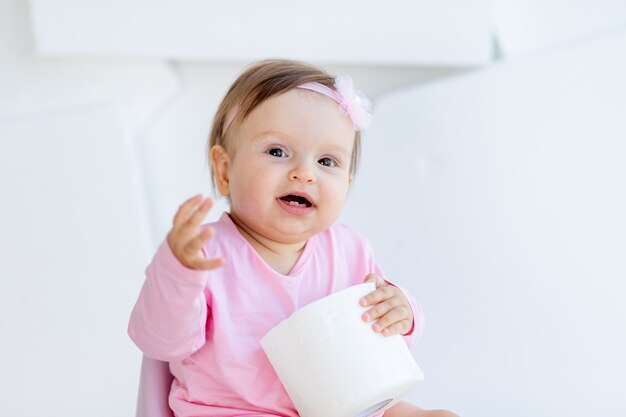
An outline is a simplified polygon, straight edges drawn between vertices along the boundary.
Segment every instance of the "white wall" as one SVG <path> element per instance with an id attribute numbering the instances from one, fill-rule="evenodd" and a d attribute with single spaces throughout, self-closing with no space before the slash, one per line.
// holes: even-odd
<path id="1" fill-rule="evenodd" d="M 498 64 L 486 70 L 392 94 L 379 101 L 374 124 L 364 140 L 363 170 L 358 176 L 344 217 L 368 234 L 389 278 L 407 287 L 421 301 L 427 317 L 425 337 L 414 353 L 426 374 L 426 384 L 410 398 L 427 407 L 449 407 L 464 416 L 557 416 L 626 415 L 623 378 L 626 371 L 626 262 L 626 195 L 624 191 L 626 144 L 626 30 L 616 34 L 520 62 Z"/>
<path id="2" fill-rule="evenodd" d="M 124 109 L 114 105 L 106 105 L 26 116 L 0 121 L 0 188 L 2 192 L 0 254 L 0 318 L 1 344 L 0 381 L 2 414 L 12 416 L 61 415 L 129 415 L 134 406 L 138 356 L 126 334 L 128 315 L 140 286 L 139 279 L 149 258 L 143 207 L 138 199 L 138 188 L 129 158 L 127 137 L 120 122 L 120 114 Z"/>
<path id="3" fill-rule="evenodd" d="M 618 299 L 624 292 L 624 234 L 622 179 L 624 93 L 624 37 L 620 35 L 587 43 L 573 42 L 569 49 L 535 42 L 522 51 L 544 51 L 544 55 L 490 66 L 485 42 L 488 2 L 477 1 L 470 12 L 446 19 L 445 4 L 415 3 L 421 18 L 431 18 L 430 35 L 404 42 L 392 61 L 366 47 L 346 61 L 314 53 L 303 58 L 323 60 L 331 71 L 349 74 L 376 103 L 375 124 L 366 135 L 364 160 L 343 219 L 367 232 L 388 274 L 411 289 L 424 307 L 428 322 L 425 337 L 414 353 L 428 378 L 410 399 L 425 407 L 448 407 L 465 416 L 624 414 L 625 405 L 617 396 L 624 371 L 624 309 Z M 126 321 L 143 280 L 143 270 L 182 199 L 199 192 L 211 193 L 203 150 L 211 118 L 228 85 L 256 51 L 247 51 L 237 60 L 184 35 L 169 39 L 197 49 L 192 62 L 162 43 L 139 42 L 117 43 L 102 30 L 96 3 L 69 0 L 31 1 L 1 0 L 0 5 L 0 239 L 0 392 L 1 414 L 20 416 L 133 415 L 141 354 L 126 335 Z M 614 15 L 585 22 L 599 35 L 624 20 Z M 73 39 L 72 17 L 89 16 L 95 26 Z M 501 45 L 522 45 L 506 29 L 506 19 L 496 20 Z M 152 29 L 169 3 L 162 1 L 145 10 Z M 170 30 L 186 34 L 185 8 L 173 8 L 180 13 Z M 287 41 L 265 51 L 269 56 L 299 45 Z M 572 39 L 571 28 L 554 25 L 562 38 Z M 135 1 L 125 9 L 129 18 L 142 11 Z M 226 206 L 221 202 L 206 220 L 215 219 Z M 518 58 L 517 48 L 502 51 Z"/>
<path id="4" fill-rule="evenodd" d="M 508 58 L 518 58 L 548 51 L 615 32 L 626 27 L 626 2 L 619 0 L 553 0 L 549 1 L 537 0 L 493 0 L 492 5 L 493 22 L 498 44 L 503 54 Z"/>
<path id="5" fill-rule="evenodd" d="M 300 3 L 287 0 L 266 0 L 258 2 L 235 0 L 220 3 L 201 1 L 152 0 L 147 8 L 145 2 L 134 0 L 109 0 L 105 3 L 76 0 L 30 0 L 38 50 L 43 53 L 70 56 L 124 56 L 170 58 L 181 60 L 244 61 L 276 56 L 287 56 L 297 59 L 358 64 L 471 66 L 488 63 L 491 58 L 488 0 L 440 0 L 436 2 L 425 0 L 387 0 L 383 8 L 377 1 L 351 0 L 319 0 L 313 3 Z"/>

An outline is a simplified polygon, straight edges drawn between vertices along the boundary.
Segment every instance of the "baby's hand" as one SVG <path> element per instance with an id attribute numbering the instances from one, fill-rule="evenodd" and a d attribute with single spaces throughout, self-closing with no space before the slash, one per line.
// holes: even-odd
<path id="1" fill-rule="evenodd" d="M 363 282 L 375 282 L 376 286 L 376 290 L 361 299 L 359 303 L 363 306 L 376 305 L 362 315 L 364 321 L 369 322 L 378 319 L 372 327 L 374 331 L 381 332 L 384 336 L 388 336 L 396 334 L 405 334 L 411 329 L 413 321 L 413 315 L 412 310 L 407 299 L 400 289 L 392 285 L 387 284 L 385 280 L 375 274 L 368 274 Z"/>
<path id="2" fill-rule="evenodd" d="M 200 224 L 213 204 L 212 198 L 203 199 L 201 195 L 196 195 L 183 203 L 179 208 L 173 220 L 173 226 L 167 237 L 167 242 L 171 250 L 180 263 L 189 268 L 194 269 L 213 269 L 222 266 L 226 261 L 222 258 L 212 259 L 210 260 L 205 258 L 201 250 L 204 244 L 215 232 L 212 227 L 208 227 L 200 233 L 198 233 Z"/>

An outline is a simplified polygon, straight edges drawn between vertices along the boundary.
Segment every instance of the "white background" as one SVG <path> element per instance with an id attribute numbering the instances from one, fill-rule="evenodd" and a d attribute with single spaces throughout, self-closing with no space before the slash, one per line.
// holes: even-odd
<path id="1" fill-rule="evenodd" d="M 210 3 L 161 1 L 103 2 L 70 0 L 0 0 L 0 349 L 0 411 L 6 416 L 133 416 L 141 354 L 126 335 L 127 319 L 144 277 L 142 271 L 167 231 L 176 207 L 191 194 L 212 192 L 203 151 L 212 115 L 230 83 L 251 60 L 275 56 L 308 60 L 339 74 L 349 73 L 375 103 L 374 124 L 365 134 L 363 160 L 342 219 L 367 234 L 388 277 L 409 289 L 425 309 L 428 325 L 414 355 L 426 374 L 426 382 L 407 399 L 425 408 L 448 408 L 463 416 L 626 416 L 623 376 L 626 372 L 626 192 L 626 81 L 626 5 L 620 1 L 531 2 L 515 0 L 453 2 L 416 1 L 320 3 L 314 10 L 299 9 L 288 1 Z M 222 201 L 206 219 L 216 219 L 225 206 Z"/>

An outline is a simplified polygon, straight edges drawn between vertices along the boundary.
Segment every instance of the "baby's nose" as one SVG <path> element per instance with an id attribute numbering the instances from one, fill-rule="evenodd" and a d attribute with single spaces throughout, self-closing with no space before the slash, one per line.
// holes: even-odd
<path id="1" fill-rule="evenodd" d="M 300 163 L 292 169 L 291 169 L 288 175 L 290 181 L 297 181 L 306 183 L 310 184 L 314 184 L 316 182 L 316 178 L 314 170 L 309 164 L 305 163 Z"/>

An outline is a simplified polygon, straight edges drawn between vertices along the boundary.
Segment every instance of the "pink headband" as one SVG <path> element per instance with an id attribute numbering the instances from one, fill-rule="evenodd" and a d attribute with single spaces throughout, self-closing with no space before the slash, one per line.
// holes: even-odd
<path id="1" fill-rule="evenodd" d="M 350 118 L 353 124 L 355 130 L 359 131 L 366 128 L 370 125 L 372 117 L 370 113 L 371 103 L 361 92 L 355 91 L 352 79 L 348 76 L 340 76 L 335 79 L 335 85 L 336 91 L 318 82 L 308 82 L 295 87 L 314 91 L 320 93 L 332 99 L 338 103 L 340 112 Z M 228 112 L 222 134 L 225 133 L 236 116 L 240 107 L 236 105 Z"/>

